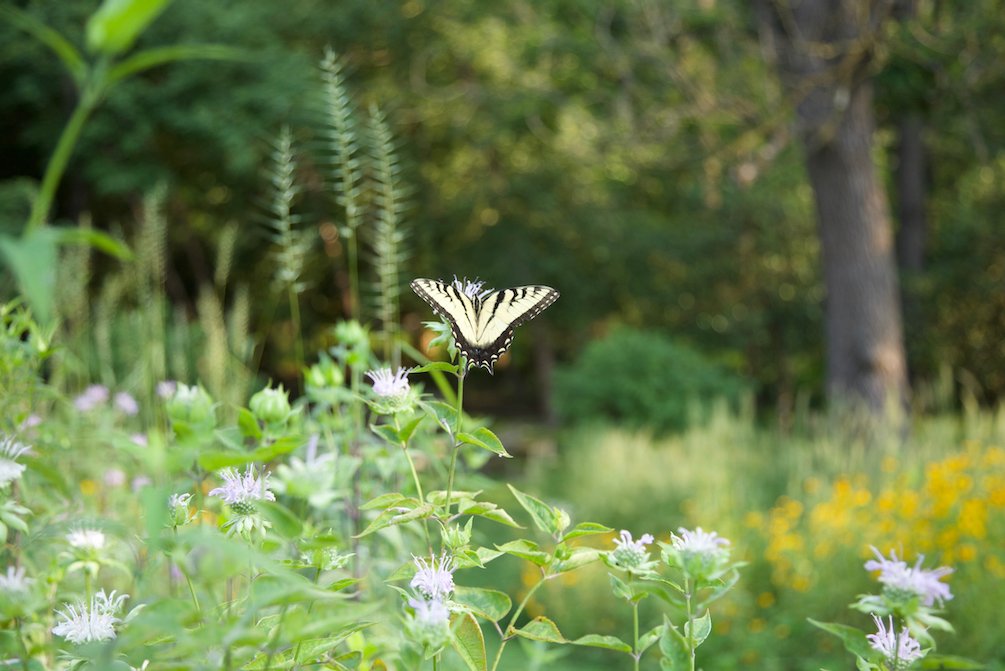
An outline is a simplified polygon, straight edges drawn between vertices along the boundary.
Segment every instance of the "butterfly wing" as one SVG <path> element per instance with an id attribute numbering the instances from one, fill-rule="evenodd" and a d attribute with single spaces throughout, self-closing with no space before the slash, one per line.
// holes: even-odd
<path id="1" fill-rule="evenodd" d="M 516 327 L 535 317 L 559 297 L 559 292 L 551 287 L 537 285 L 518 287 L 491 292 L 480 299 L 471 299 L 454 286 L 433 280 L 417 279 L 411 285 L 414 291 L 450 323 L 458 347 L 468 361 L 468 367 L 481 366 L 492 372 L 495 361 L 507 350 L 513 339 L 513 332 Z"/>

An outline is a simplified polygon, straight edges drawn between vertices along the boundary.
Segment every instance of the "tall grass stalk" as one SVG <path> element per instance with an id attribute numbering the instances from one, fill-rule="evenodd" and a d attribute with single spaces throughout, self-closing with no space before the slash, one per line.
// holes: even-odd
<path id="1" fill-rule="evenodd" d="M 299 303 L 299 295 L 305 288 L 302 277 L 306 256 L 310 246 L 310 240 L 305 233 L 294 228 L 301 218 L 292 211 L 294 202 L 301 190 L 295 179 L 297 165 L 293 149 L 292 131 L 284 125 L 273 147 L 270 180 L 272 191 L 268 222 L 272 230 L 273 238 L 278 250 L 274 279 L 277 285 L 286 293 L 293 330 L 294 349 L 298 369 L 303 367 L 305 358 L 301 334 L 302 328 Z"/>
<path id="2" fill-rule="evenodd" d="M 384 115 L 376 106 L 370 108 L 369 123 L 369 167 L 371 198 L 375 221 L 371 233 L 372 261 L 376 275 L 374 303 L 382 334 L 384 359 L 395 369 L 401 364 L 401 349 L 399 341 L 399 307 L 402 284 L 400 269 L 408 257 L 406 245 L 407 231 L 403 228 L 401 215 L 405 207 L 406 193 L 401 180 L 401 168 L 392 136 Z"/>
<path id="3" fill-rule="evenodd" d="M 357 126 L 352 102 L 346 90 L 343 65 L 331 48 L 327 48 L 320 64 L 323 87 L 324 119 L 321 135 L 330 163 L 331 178 L 329 183 L 335 195 L 336 204 L 343 209 L 344 223 L 341 233 L 346 242 L 349 283 L 349 304 L 347 312 L 350 318 L 360 319 L 359 280 L 359 253 L 358 230 L 363 221 L 362 188 L 362 169 L 359 153 Z"/>

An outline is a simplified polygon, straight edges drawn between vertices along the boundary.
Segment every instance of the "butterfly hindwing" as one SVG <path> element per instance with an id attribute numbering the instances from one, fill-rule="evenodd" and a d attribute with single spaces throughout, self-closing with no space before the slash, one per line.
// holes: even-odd
<path id="1" fill-rule="evenodd" d="M 449 322 L 458 347 L 467 359 L 469 367 L 482 366 L 491 372 L 495 362 L 508 348 L 512 341 L 515 328 L 536 316 L 559 297 L 559 292 L 551 287 L 537 285 L 518 287 L 488 292 L 476 297 L 469 297 L 455 285 L 427 279 L 416 279 L 411 284 L 412 289 L 432 307 L 434 311 Z"/>

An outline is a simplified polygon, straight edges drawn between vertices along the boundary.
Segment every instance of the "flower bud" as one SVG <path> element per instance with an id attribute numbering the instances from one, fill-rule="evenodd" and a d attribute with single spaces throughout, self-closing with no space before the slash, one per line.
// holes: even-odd
<path id="1" fill-rule="evenodd" d="M 344 381 L 344 374 L 341 368 L 330 358 L 325 356 L 316 364 L 307 369 L 305 373 L 305 380 L 307 388 L 326 389 L 340 387 Z"/>
<path id="2" fill-rule="evenodd" d="M 167 403 L 166 408 L 168 416 L 173 423 L 187 424 L 193 427 L 206 428 L 214 426 L 216 422 L 215 413 L 215 407 L 212 399 L 206 391 L 199 385 L 189 386 L 179 383 L 174 394 Z"/>
<path id="3" fill-rule="evenodd" d="M 270 426 L 276 426 L 285 424 L 293 413 L 291 407 L 286 390 L 280 385 L 278 389 L 267 387 L 254 394 L 249 401 L 249 408 L 258 420 Z"/>

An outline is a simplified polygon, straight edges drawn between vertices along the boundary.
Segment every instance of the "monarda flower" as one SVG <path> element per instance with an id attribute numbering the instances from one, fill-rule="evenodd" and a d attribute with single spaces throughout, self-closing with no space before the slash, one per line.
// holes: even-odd
<path id="1" fill-rule="evenodd" d="M 66 604 L 62 609 L 55 611 L 59 620 L 52 630 L 53 634 L 63 637 L 69 642 L 76 644 L 105 641 L 116 637 L 115 625 L 122 621 L 117 617 L 117 613 L 128 596 L 124 594 L 117 596 L 114 590 L 108 595 L 102 590 L 92 597 L 89 604 L 80 601 L 75 604 Z"/>
<path id="2" fill-rule="evenodd" d="M 895 552 L 891 550 L 890 559 L 885 558 L 876 547 L 871 547 L 877 559 L 867 561 L 864 566 L 868 571 L 880 571 L 878 579 L 885 587 L 884 591 L 895 601 L 917 597 L 924 606 L 930 607 L 937 603 L 941 607 L 946 600 L 951 600 L 953 596 L 948 585 L 939 580 L 954 571 L 949 567 L 942 567 L 932 570 L 921 569 L 924 556 L 920 554 L 914 567 L 909 567 L 906 562 L 898 559 Z"/>
<path id="3" fill-rule="evenodd" d="M 454 568 L 453 559 L 445 554 L 437 558 L 431 557 L 428 561 L 423 558 L 413 557 L 417 570 L 409 585 L 427 600 L 443 600 L 453 593 L 455 587 L 452 575 Z"/>
<path id="4" fill-rule="evenodd" d="M 899 634 L 895 631 L 892 615 L 889 619 L 889 630 L 882 618 L 872 615 L 878 629 L 877 633 L 866 635 L 871 647 L 883 655 L 889 667 L 894 671 L 902 671 L 910 667 L 913 662 L 923 657 L 927 653 L 922 650 L 919 642 L 911 637 L 907 628 L 903 628 Z"/>
<path id="5" fill-rule="evenodd" d="M 238 470 L 233 468 L 226 468 L 220 471 L 219 475 L 224 479 L 224 484 L 210 491 L 208 495 L 218 497 L 228 504 L 234 512 L 240 515 L 250 515 L 255 512 L 254 502 L 260 500 L 275 501 L 275 495 L 268 488 L 269 473 L 264 471 L 260 478 L 256 473 L 254 465 L 249 465 L 242 476 Z"/>

